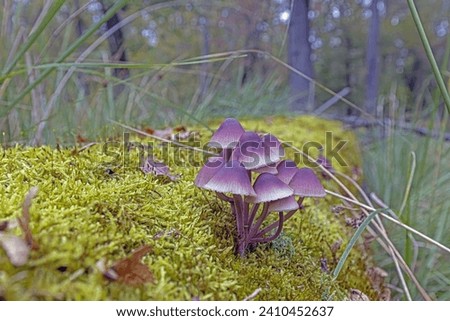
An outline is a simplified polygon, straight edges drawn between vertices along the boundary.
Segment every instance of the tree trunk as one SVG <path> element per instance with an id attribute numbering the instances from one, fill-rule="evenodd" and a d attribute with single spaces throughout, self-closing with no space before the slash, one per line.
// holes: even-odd
<path id="1" fill-rule="evenodd" d="M 372 0 L 371 7 L 372 14 L 368 34 L 366 61 L 366 70 L 367 68 L 366 83 L 365 108 L 368 113 L 375 116 L 376 112 L 377 102 L 379 87 L 379 81 L 380 59 L 379 46 L 380 24 L 380 18 L 379 11 L 377 7 L 379 0 Z"/>
<path id="2" fill-rule="evenodd" d="M 123 32 L 121 27 L 112 33 L 112 35 L 108 37 L 108 41 L 110 50 L 110 58 L 111 62 L 118 62 L 123 63 L 127 62 L 127 58 L 125 48 L 125 41 Z M 124 80 L 129 78 L 129 72 L 128 68 L 113 68 L 113 76 L 119 79 Z M 120 23 L 120 18 L 117 12 L 106 22 L 107 31 L 113 28 Z M 114 97 L 117 97 L 124 90 L 125 86 L 124 84 L 114 85 Z M 103 12 L 106 13 L 109 8 L 105 7 L 101 1 L 103 8 Z"/>
<path id="3" fill-rule="evenodd" d="M 313 67 L 311 59 L 311 47 L 309 41 L 309 32 L 310 28 L 308 18 L 309 0 L 297 0 L 293 2 L 288 33 L 288 64 L 310 78 L 313 78 Z M 306 78 L 291 71 L 289 77 L 290 88 L 293 98 L 292 109 L 296 111 L 306 111 L 310 109 L 313 104 L 313 84 Z"/>
<path id="4" fill-rule="evenodd" d="M 206 16 L 202 16 L 199 20 L 200 20 L 200 29 L 202 38 L 200 52 L 202 56 L 210 55 L 210 42 L 209 25 L 209 21 Z M 208 76 L 209 68 L 209 64 L 205 63 L 200 65 L 199 86 L 199 101 L 203 101 L 207 94 L 210 80 L 210 77 Z"/>

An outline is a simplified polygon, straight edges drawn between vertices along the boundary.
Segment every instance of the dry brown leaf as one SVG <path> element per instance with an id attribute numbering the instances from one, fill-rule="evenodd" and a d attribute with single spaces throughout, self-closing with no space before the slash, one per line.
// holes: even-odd
<path id="1" fill-rule="evenodd" d="M 6 230 L 8 228 L 9 224 L 9 222 L 7 221 L 4 221 L 0 222 L 0 232 Z"/>
<path id="2" fill-rule="evenodd" d="M 19 225 L 24 233 L 24 237 L 26 242 L 30 247 L 31 249 L 35 250 L 39 248 L 38 244 L 34 241 L 29 225 L 30 219 L 30 215 L 29 210 L 31 206 L 31 202 L 33 198 L 37 195 L 38 189 L 37 187 L 32 187 L 27 194 L 23 203 L 22 208 L 22 217 L 18 218 Z"/>
<path id="3" fill-rule="evenodd" d="M 148 128 L 144 128 L 143 131 L 151 135 L 166 139 L 171 139 L 172 136 L 174 132 L 173 128 L 171 128 L 169 127 L 161 130 L 157 130 L 147 127 Z"/>
<path id="4" fill-rule="evenodd" d="M 185 126 L 179 126 L 174 128 L 169 127 L 164 129 L 160 129 L 160 130 L 147 127 L 143 129 L 143 131 L 151 135 L 165 139 L 170 140 L 185 140 L 189 138 L 194 135 L 195 135 L 196 132 L 190 131 L 189 132 Z"/>
<path id="5" fill-rule="evenodd" d="M 355 289 L 350 289 L 349 293 L 349 297 L 350 301 L 370 301 L 367 295 L 360 291 L 361 290 Z"/>
<path id="6" fill-rule="evenodd" d="M 390 301 L 391 299 L 391 290 L 388 288 L 384 288 L 381 294 L 379 294 L 379 298 L 377 298 L 381 301 Z"/>
<path id="7" fill-rule="evenodd" d="M 77 134 L 76 139 L 77 143 L 87 143 L 89 140 L 88 139 L 84 137 L 79 134 Z"/>
<path id="8" fill-rule="evenodd" d="M 141 165 L 141 170 L 146 174 L 150 174 L 156 176 L 164 176 L 169 178 L 170 180 L 175 181 L 179 179 L 179 175 L 172 175 L 169 170 L 168 166 L 161 162 L 158 162 L 154 161 L 152 157 L 147 157 L 143 163 L 142 167 Z"/>
<path id="9" fill-rule="evenodd" d="M 110 269 L 106 269 L 103 273 L 108 279 L 115 280 L 122 283 L 133 286 L 137 286 L 141 285 L 145 283 L 153 282 L 154 278 L 152 273 L 147 266 L 141 262 L 142 257 L 146 255 L 151 252 L 151 247 L 148 245 L 144 245 L 136 250 L 127 257 L 115 263 Z"/>
<path id="10" fill-rule="evenodd" d="M 5 251 L 10 261 L 14 266 L 18 267 L 23 265 L 27 263 L 30 251 L 30 247 L 24 239 L 15 235 L 7 234 L 0 231 L 0 245 Z"/>
<path id="11" fill-rule="evenodd" d="M 372 267 L 368 269 L 368 275 L 371 282 L 375 290 L 379 291 L 383 289 L 384 287 L 384 283 L 385 279 L 388 275 L 388 273 L 382 269 L 378 267 Z"/>

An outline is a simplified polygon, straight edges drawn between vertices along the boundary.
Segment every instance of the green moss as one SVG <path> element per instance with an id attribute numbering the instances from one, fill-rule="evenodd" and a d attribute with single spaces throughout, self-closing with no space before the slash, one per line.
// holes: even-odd
<path id="1" fill-rule="evenodd" d="M 78 153 L 71 149 L 17 147 L 0 150 L 0 220 L 21 216 L 21 206 L 25 195 L 32 186 L 39 186 L 39 192 L 31 207 L 31 229 L 40 249 L 32 252 L 29 263 L 21 267 L 13 267 L 0 248 L 0 295 L 9 300 L 55 299 L 60 300 L 190 300 L 195 297 L 205 300 L 241 300 L 258 288 L 262 288 L 257 300 L 300 300 L 345 299 L 349 288 L 356 288 L 373 297 L 374 293 L 365 273 L 367 260 L 360 250 L 354 249 L 338 281 L 333 281 L 330 275 L 322 271 L 320 261 L 326 257 L 330 269 L 334 268 L 329 244 L 342 239 L 345 245 L 353 232 L 330 209 L 339 202 L 329 196 L 323 200 L 307 200 L 305 209 L 294 216 L 286 225 L 283 238 L 272 246 L 261 246 L 244 260 L 233 255 L 233 222 L 226 204 L 217 200 L 214 194 L 194 187 L 193 180 L 199 168 L 191 165 L 189 159 L 203 159 L 200 154 L 172 148 L 168 156 L 164 156 L 164 145 L 154 144 L 153 150 L 157 158 L 164 159 L 173 173 L 182 175 L 179 181 L 173 182 L 167 179 L 143 174 L 139 168 L 139 152 L 130 150 L 129 162 L 123 164 L 123 145 L 109 143 L 105 154 L 105 145 L 96 145 Z M 345 139 L 349 141 L 341 153 L 349 167 L 332 164 L 340 170 L 347 173 L 360 162 L 354 136 L 343 129 L 339 123 L 321 120 L 310 117 L 286 118 L 242 122 L 246 128 L 269 132 L 300 147 L 306 142 L 312 140 L 324 143 L 326 131 L 332 131 L 335 139 Z M 106 259 L 109 264 L 125 256 L 142 244 L 150 244 L 154 251 L 143 259 L 155 276 L 155 283 L 136 288 L 105 280 L 95 266 L 97 260 Z M 201 130 L 202 141 L 208 141 L 210 134 Z M 131 140 L 143 142 L 142 138 L 134 137 Z"/>

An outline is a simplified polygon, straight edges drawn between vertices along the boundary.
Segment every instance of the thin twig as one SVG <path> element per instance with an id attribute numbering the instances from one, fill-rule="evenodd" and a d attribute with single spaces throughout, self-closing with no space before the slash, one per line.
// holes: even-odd
<path id="1" fill-rule="evenodd" d="M 351 198 L 348 198 L 339 194 L 327 191 L 335 196 L 360 206 L 363 210 L 366 216 L 369 214 L 364 210 L 368 210 L 372 211 L 377 210 L 372 206 L 368 206 L 358 201 L 357 199 L 349 189 L 327 169 L 310 156 L 294 146 L 290 143 L 284 142 L 288 146 L 289 146 L 306 157 L 311 161 L 315 163 L 319 168 L 336 182 Z M 421 294 L 425 300 L 431 300 L 430 296 L 426 292 L 420 284 L 398 251 L 390 240 L 380 222 L 380 225 L 374 223 L 374 225 L 379 232 L 384 238 L 388 244 L 387 248 L 383 243 L 378 241 L 389 254 L 392 250 L 402 265 L 405 271 L 409 276 L 414 283 Z M 431 239 L 433 244 L 439 243 Z M 379 215 L 385 215 L 384 213 L 380 212 Z M 395 260 L 394 256 L 392 259 Z M 391 249 L 388 251 L 389 247 Z M 403 277 L 399 275 L 400 278 Z M 405 288 L 405 293 L 407 290 Z"/>
<path id="2" fill-rule="evenodd" d="M 436 241 L 424 234 L 405 224 L 399 221 L 384 213 L 380 212 L 379 215 L 394 223 L 415 234 L 419 236 L 425 240 L 433 244 L 444 251 L 450 254 L 450 249 L 440 243 Z M 327 193 L 331 195 L 347 201 L 357 205 L 370 211 L 376 210 L 376 209 L 363 203 L 354 200 L 334 192 L 327 190 L 326 191 Z"/>
<path id="3" fill-rule="evenodd" d="M 245 298 L 244 297 L 243 301 L 250 301 L 254 299 L 262 290 L 261 288 L 257 288 L 255 291 Z"/>
<path id="4" fill-rule="evenodd" d="M 216 153 L 215 153 L 199 148 L 191 146 L 181 143 L 177 141 L 167 139 L 157 136 L 148 133 L 121 123 L 118 122 L 113 120 L 109 120 L 110 122 L 129 130 L 148 137 L 159 140 L 164 142 L 173 144 L 179 147 L 211 155 L 212 156 L 220 156 Z"/>

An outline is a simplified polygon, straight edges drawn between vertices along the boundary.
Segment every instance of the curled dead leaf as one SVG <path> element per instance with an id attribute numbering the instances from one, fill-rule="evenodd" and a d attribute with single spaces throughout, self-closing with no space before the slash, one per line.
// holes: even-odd
<path id="1" fill-rule="evenodd" d="M 22 216 L 14 220 L 5 221 L 0 224 L 0 245 L 6 253 L 11 263 L 15 266 L 21 266 L 27 263 L 30 251 L 33 249 L 38 249 L 38 245 L 34 240 L 29 226 L 30 218 L 30 210 L 32 199 L 37 195 L 38 189 L 37 187 L 32 187 L 26 196 L 22 206 Z M 23 233 L 23 238 L 6 232 L 8 230 L 18 226 L 20 227 Z"/>
<path id="2" fill-rule="evenodd" d="M 30 251 L 30 247 L 24 239 L 18 236 L 4 233 L 0 231 L 0 244 L 6 253 L 10 261 L 14 266 L 18 267 L 23 265 L 27 263 Z"/>
<path id="3" fill-rule="evenodd" d="M 372 267 L 368 269 L 367 273 L 371 282 L 373 286 L 377 291 L 381 291 L 384 287 L 384 283 L 385 279 L 388 275 L 388 273 L 382 269 L 378 267 Z"/>
<path id="4" fill-rule="evenodd" d="M 6 230 L 8 228 L 9 222 L 7 221 L 3 221 L 1 222 L 0 223 L 0 232 Z"/>
<path id="5" fill-rule="evenodd" d="M 196 132 L 190 131 L 184 126 L 180 126 L 172 128 L 170 127 L 163 129 L 159 129 L 161 130 L 151 128 L 149 127 L 144 128 L 143 131 L 151 135 L 168 140 L 185 140 L 196 134 Z"/>

